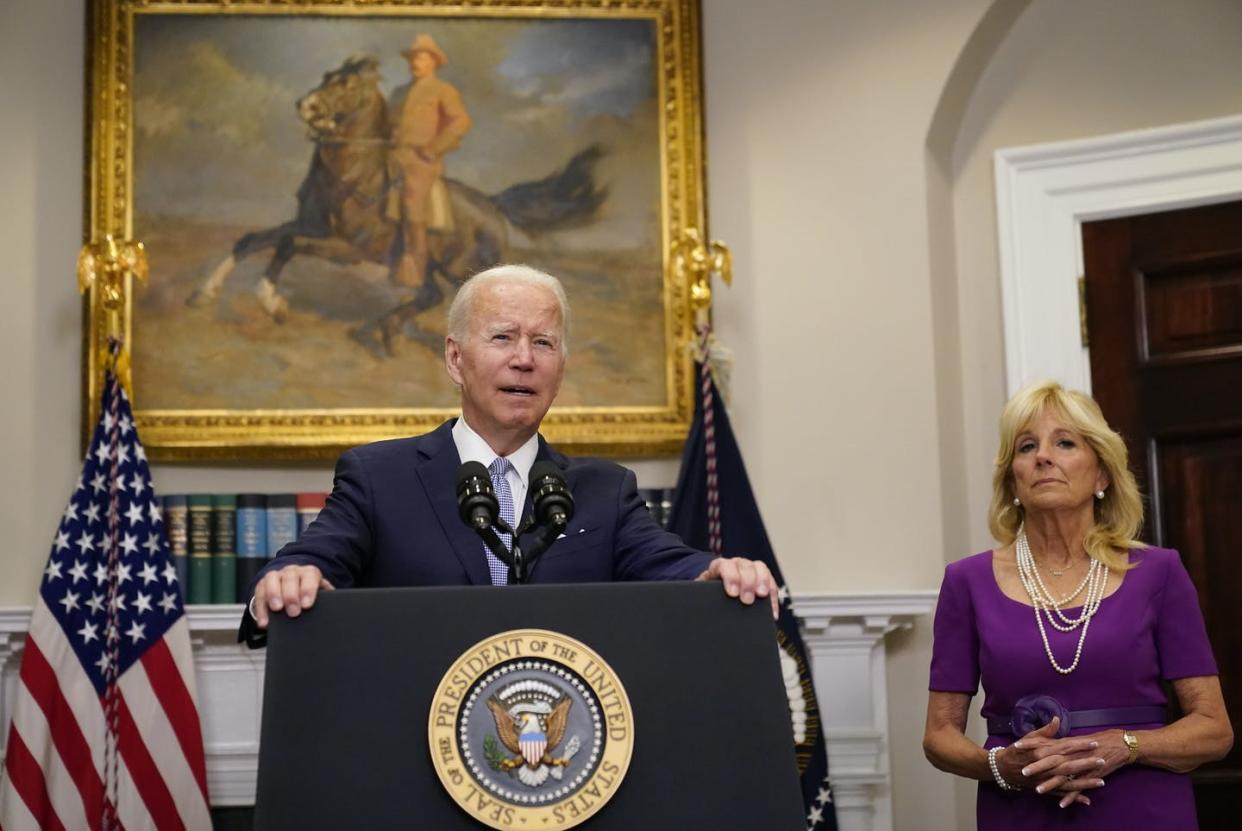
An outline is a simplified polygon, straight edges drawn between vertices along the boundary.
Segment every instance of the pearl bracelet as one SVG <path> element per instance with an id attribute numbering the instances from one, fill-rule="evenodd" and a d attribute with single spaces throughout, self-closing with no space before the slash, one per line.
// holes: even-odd
<path id="1" fill-rule="evenodd" d="M 997 755 L 999 751 L 1006 748 L 998 747 L 993 747 L 988 752 L 988 763 L 992 774 L 997 785 L 1004 791 L 1017 791 L 1021 788 L 1011 785 L 1004 780 L 999 770 L 997 759 Z"/>

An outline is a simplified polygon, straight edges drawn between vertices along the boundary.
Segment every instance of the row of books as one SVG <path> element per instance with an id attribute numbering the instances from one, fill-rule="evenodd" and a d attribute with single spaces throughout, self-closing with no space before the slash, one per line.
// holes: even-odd
<path id="1" fill-rule="evenodd" d="M 163 496 L 164 518 L 173 560 L 186 602 L 193 604 L 228 604 L 244 602 L 250 582 L 266 562 L 286 544 L 295 540 L 314 519 L 326 501 L 326 492 L 268 494 L 176 494 Z M 660 525 L 667 527 L 674 494 L 674 488 L 643 488 L 639 492 L 652 516 Z"/>
<path id="2" fill-rule="evenodd" d="M 639 493 L 653 517 L 661 526 L 667 528 L 671 517 L 672 506 L 676 488 L 640 488 Z"/>
<path id="3" fill-rule="evenodd" d="M 163 514 L 173 560 L 186 602 L 193 604 L 228 604 L 242 602 L 249 583 L 266 562 L 286 544 L 295 540 L 314 519 L 324 505 L 327 493 L 246 494 L 178 494 L 163 496 Z"/>

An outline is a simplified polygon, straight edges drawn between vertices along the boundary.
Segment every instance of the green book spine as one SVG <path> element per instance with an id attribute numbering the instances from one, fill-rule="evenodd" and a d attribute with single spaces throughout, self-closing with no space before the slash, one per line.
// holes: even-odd
<path id="1" fill-rule="evenodd" d="M 186 495 L 165 495 L 164 500 L 163 518 L 170 545 L 170 552 L 176 572 L 179 592 L 183 603 L 188 602 L 189 562 L 188 533 L 188 503 Z"/>
<path id="2" fill-rule="evenodd" d="M 212 511 L 211 496 L 207 494 L 193 494 L 188 497 L 189 586 L 188 595 L 188 602 L 192 604 L 209 604 L 212 599 L 212 551 L 211 528 Z"/>
<path id="3" fill-rule="evenodd" d="M 236 535 L 236 496 L 232 494 L 217 494 L 212 496 L 212 583 L 211 602 L 218 604 L 237 603 L 236 584 L 237 558 Z"/>

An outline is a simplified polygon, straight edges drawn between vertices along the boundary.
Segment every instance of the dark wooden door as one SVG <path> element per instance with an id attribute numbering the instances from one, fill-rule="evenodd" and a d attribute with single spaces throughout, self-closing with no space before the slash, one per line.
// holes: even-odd
<path id="1" fill-rule="evenodd" d="M 1242 811 L 1242 201 L 1089 223 L 1083 225 L 1089 339 L 1093 393 L 1111 424 L 1127 438 L 1134 469 L 1149 500 L 1145 540 L 1178 549 L 1197 588 L 1220 672 L 1225 698 L 1238 742 L 1226 760 L 1204 767 L 1193 775 L 1202 831 L 1236 830 Z"/>

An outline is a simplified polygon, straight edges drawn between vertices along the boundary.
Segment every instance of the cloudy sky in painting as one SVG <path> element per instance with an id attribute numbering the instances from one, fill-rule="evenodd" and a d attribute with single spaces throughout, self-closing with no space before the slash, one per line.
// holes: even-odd
<path id="1" fill-rule="evenodd" d="M 660 194 L 654 23 L 641 20 L 492 20 L 488 19 L 211 16 L 139 14 L 135 34 L 135 213 L 244 225 L 273 225 L 293 215 L 296 189 L 306 171 L 313 148 L 295 112 L 294 102 L 352 54 L 367 53 L 379 58 L 385 94 L 410 79 L 401 51 L 419 32 L 432 35 L 450 58 L 439 74 L 458 88 L 474 123 L 461 148 L 447 157 L 447 174 L 487 193 L 550 173 L 591 142 L 602 141 L 611 154 L 598 170 L 613 192 L 606 209 L 622 225 L 649 228 Z"/>

